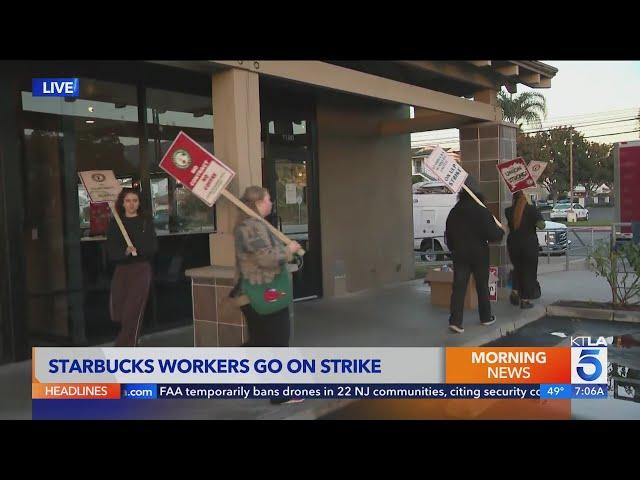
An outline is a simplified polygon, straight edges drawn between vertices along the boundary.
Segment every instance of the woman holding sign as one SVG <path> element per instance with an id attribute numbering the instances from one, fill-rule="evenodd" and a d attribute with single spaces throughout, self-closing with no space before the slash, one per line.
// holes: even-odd
<path id="1" fill-rule="evenodd" d="M 539 297 L 537 274 L 539 247 L 536 228 L 545 229 L 545 223 L 539 210 L 528 203 L 523 191 L 518 191 L 513 194 L 512 205 L 504 211 L 508 220 L 509 232 L 507 239 L 507 249 L 514 268 L 513 287 L 510 300 L 513 305 L 519 305 L 523 309 L 533 308 L 531 300 Z"/>
<path id="2" fill-rule="evenodd" d="M 246 319 L 249 331 L 249 341 L 245 346 L 260 347 L 288 347 L 290 334 L 289 312 L 288 308 L 292 301 L 292 287 L 286 266 L 301 247 L 295 240 L 286 246 L 268 228 L 265 221 L 242 213 L 234 232 L 237 268 L 240 274 L 240 280 L 233 293 Z M 251 186 L 246 189 L 240 200 L 263 219 L 271 213 L 272 204 L 268 190 L 259 186 Z M 272 403 L 282 403 L 296 401 L 289 398 L 272 399 Z"/>
<path id="3" fill-rule="evenodd" d="M 234 232 L 236 252 L 236 261 L 240 277 L 239 288 L 241 295 L 238 299 L 243 304 L 241 308 L 247 320 L 250 338 L 248 346 L 269 347 L 286 347 L 289 343 L 289 320 L 288 307 L 292 300 L 290 286 L 284 280 L 282 286 L 274 285 L 274 280 L 280 276 L 285 280 L 289 279 L 286 264 L 292 260 L 293 254 L 302 247 L 295 241 L 286 246 L 271 233 L 264 221 L 242 213 Z M 248 207 L 255 211 L 263 218 L 271 214 L 272 204 L 268 190 L 258 186 L 252 186 L 247 188 L 241 199 Z"/>
<path id="4" fill-rule="evenodd" d="M 151 283 L 152 275 L 151 261 L 158 248 L 157 239 L 153 224 L 143 213 L 140 208 L 140 195 L 137 190 L 125 188 L 120 192 L 115 203 L 115 208 L 134 246 L 128 246 L 115 220 L 111 219 L 107 232 L 106 249 L 110 258 L 116 265 L 111 285 L 110 310 L 112 321 L 122 326 L 114 346 L 132 347 L 136 345 Z"/>

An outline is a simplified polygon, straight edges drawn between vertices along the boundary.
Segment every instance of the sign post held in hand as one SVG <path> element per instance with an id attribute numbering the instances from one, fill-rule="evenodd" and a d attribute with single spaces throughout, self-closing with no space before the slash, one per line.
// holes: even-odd
<path id="1" fill-rule="evenodd" d="M 160 167 L 211 208 L 221 195 L 239 208 L 248 215 L 263 221 L 266 225 L 280 240 L 289 245 L 292 241 L 226 189 L 235 175 L 234 171 L 201 146 L 181 130 L 178 135 L 167 151 L 160 163 Z M 304 249 L 299 249 L 297 254 L 304 255 Z"/>
<path id="2" fill-rule="evenodd" d="M 87 192 L 91 202 L 108 202 L 110 209 L 128 247 L 134 247 L 118 213 L 114 205 L 120 192 L 122 187 L 116 178 L 112 170 L 96 170 L 92 171 L 86 171 L 78 172 L 80 178 Z M 132 252 L 133 257 L 137 255 L 136 252 Z"/>
<path id="3" fill-rule="evenodd" d="M 467 172 L 451 157 L 440 147 L 436 147 L 428 157 L 426 163 L 427 168 L 454 193 L 458 193 L 463 188 L 480 206 L 486 208 L 482 201 L 466 186 L 465 182 L 468 176 Z M 494 217 L 493 218 L 497 225 L 501 228 L 503 228 L 502 224 Z"/>

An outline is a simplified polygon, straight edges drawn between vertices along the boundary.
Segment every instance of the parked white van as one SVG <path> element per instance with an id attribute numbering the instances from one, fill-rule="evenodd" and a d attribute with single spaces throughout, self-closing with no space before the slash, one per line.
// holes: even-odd
<path id="1" fill-rule="evenodd" d="M 447 255 L 436 253 L 440 251 L 448 251 L 444 235 L 448 214 L 457 202 L 457 194 L 452 194 L 442 182 L 428 181 L 413 184 L 413 188 L 414 251 L 429 252 L 421 255 L 421 259 L 428 262 L 446 260 Z M 545 225 L 545 230 L 537 231 L 537 234 L 541 252 L 565 253 L 572 242 L 568 238 L 568 229 L 566 225 L 546 220 Z"/>
<path id="2" fill-rule="evenodd" d="M 413 184 L 414 250 L 425 252 L 447 250 L 444 234 L 448 215 L 457 202 L 457 194 L 452 194 L 442 182 L 435 182 L 427 181 Z M 433 253 L 421 255 L 423 260 L 429 261 L 444 260 L 444 255 Z"/>

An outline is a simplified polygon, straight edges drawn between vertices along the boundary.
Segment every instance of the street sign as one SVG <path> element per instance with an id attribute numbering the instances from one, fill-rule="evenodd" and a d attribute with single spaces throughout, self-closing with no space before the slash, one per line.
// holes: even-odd
<path id="1" fill-rule="evenodd" d="M 531 175 L 523 158 L 519 157 L 496 165 L 500 173 L 511 193 L 535 186 L 535 182 Z"/>
<path id="2" fill-rule="evenodd" d="M 234 177 L 236 173 L 182 131 L 178 135 L 160 162 L 159 166 L 175 179 L 181 183 L 196 196 L 211 208 Z"/>
<path id="3" fill-rule="evenodd" d="M 459 164 L 440 147 L 436 147 L 429 156 L 426 161 L 426 165 L 428 169 L 454 193 L 458 193 L 463 186 L 468 174 Z"/>

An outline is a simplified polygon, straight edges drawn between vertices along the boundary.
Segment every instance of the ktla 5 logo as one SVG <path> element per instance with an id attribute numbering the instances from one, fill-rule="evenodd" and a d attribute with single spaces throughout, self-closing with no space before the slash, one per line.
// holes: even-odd
<path id="1" fill-rule="evenodd" d="M 571 337 L 571 384 L 607 384 L 607 343 L 605 337 L 600 337 L 595 340 L 590 337 Z"/>

